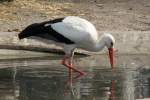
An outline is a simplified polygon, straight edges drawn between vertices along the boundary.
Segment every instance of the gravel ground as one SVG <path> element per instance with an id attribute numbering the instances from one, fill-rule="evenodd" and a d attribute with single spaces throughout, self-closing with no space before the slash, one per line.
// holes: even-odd
<path id="1" fill-rule="evenodd" d="M 15 31 L 20 31 L 25 27 L 30 24 L 35 22 L 39 22 L 55 18 L 71 15 L 79 16 L 85 18 L 93 23 L 96 27 L 98 31 L 150 31 L 150 0 L 15 0 L 12 2 L 4 2 L 0 3 L 0 31 L 6 32 Z"/>

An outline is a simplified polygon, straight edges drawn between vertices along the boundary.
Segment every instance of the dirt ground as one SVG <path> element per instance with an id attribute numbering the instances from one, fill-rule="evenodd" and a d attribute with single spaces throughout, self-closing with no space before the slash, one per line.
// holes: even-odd
<path id="1" fill-rule="evenodd" d="M 39 22 L 51 19 L 72 15 L 79 16 L 84 18 L 92 22 L 96 27 L 98 31 L 150 31 L 150 0 L 15 0 L 12 2 L 1 2 L 0 5 L 0 31 L 21 31 L 23 28 L 32 23 Z"/>

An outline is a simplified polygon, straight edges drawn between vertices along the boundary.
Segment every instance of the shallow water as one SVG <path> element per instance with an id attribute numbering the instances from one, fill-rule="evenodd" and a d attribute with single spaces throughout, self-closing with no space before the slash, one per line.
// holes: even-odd
<path id="1" fill-rule="evenodd" d="M 59 57 L 54 57 L 52 58 L 48 57 L 35 59 L 35 58 L 16 60 L 5 60 L 0 62 L 1 69 L 0 70 L 0 100 L 134 100 L 138 98 L 150 98 L 150 70 L 149 63 L 145 62 L 150 57 L 140 56 L 133 57 L 129 57 L 127 62 L 123 61 L 118 63 L 115 71 L 112 71 L 106 61 L 102 63 L 97 60 L 99 57 L 94 58 L 92 57 L 79 57 L 79 59 L 75 59 L 75 67 L 79 68 L 87 74 L 76 79 L 77 73 L 73 73 L 73 77 L 72 82 L 68 81 L 68 73 L 66 68 L 58 63 L 59 61 Z M 127 59 L 124 55 L 121 59 Z M 103 59 L 100 60 L 103 61 Z M 141 61 L 141 63 L 138 62 Z"/>

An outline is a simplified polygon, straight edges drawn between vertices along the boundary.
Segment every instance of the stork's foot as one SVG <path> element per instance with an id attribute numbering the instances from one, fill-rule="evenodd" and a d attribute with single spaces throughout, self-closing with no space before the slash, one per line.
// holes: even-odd
<path id="1" fill-rule="evenodd" d="M 86 74 L 84 72 L 77 69 L 72 66 L 69 67 L 74 71 L 72 72 L 76 72 L 80 75 L 77 76 L 81 76 Z"/>
<path id="2" fill-rule="evenodd" d="M 85 75 L 85 73 L 81 71 L 76 69 L 77 68 L 74 68 L 72 64 L 68 65 L 70 64 L 63 63 L 62 64 L 68 68 L 69 68 L 69 70 L 71 69 L 72 71 L 77 72 L 81 75 L 78 76 Z M 70 72 L 70 71 L 69 71 L 69 72 Z"/>

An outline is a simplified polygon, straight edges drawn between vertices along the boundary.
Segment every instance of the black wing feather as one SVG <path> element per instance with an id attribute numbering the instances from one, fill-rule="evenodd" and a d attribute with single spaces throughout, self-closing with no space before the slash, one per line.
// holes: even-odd
<path id="1" fill-rule="evenodd" d="M 51 26 L 51 24 L 58 23 L 58 22 L 62 22 L 64 18 L 57 18 L 59 19 L 55 19 L 53 20 L 47 21 L 40 23 L 38 23 L 30 25 L 24 30 L 19 34 L 19 37 L 20 39 L 32 36 L 35 36 L 49 40 L 54 40 L 52 41 L 60 42 L 68 44 L 73 44 L 75 43 L 61 34 L 55 31 Z M 48 24 L 48 26 L 45 25 Z"/>

